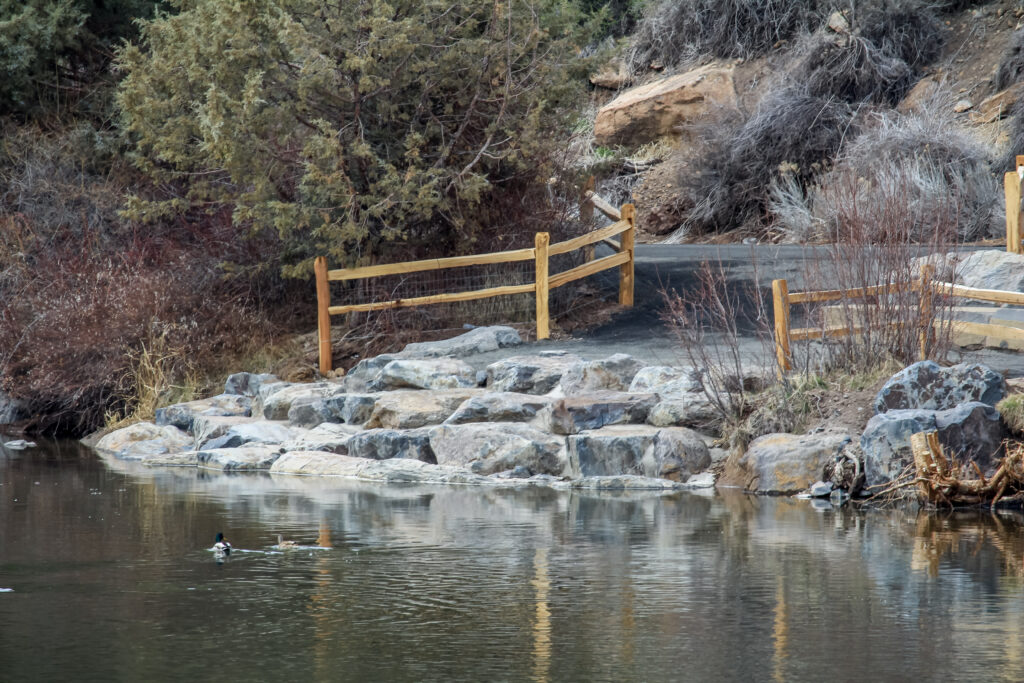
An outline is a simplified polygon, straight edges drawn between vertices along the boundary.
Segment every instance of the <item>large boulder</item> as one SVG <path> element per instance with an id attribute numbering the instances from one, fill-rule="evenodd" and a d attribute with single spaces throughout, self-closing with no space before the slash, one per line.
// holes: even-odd
<path id="1" fill-rule="evenodd" d="M 698 434 L 686 428 L 659 428 L 631 425 L 610 427 L 595 431 L 569 436 L 567 440 L 570 468 L 574 475 L 583 477 L 629 475 L 662 478 L 685 482 L 690 476 L 707 468 L 711 463 L 710 453 Z"/>
<path id="2" fill-rule="evenodd" d="M 205 469 L 210 469 L 224 471 L 264 471 L 269 470 L 271 466 L 281 455 L 280 449 L 268 446 L 247 446 L 241 448 L 201 449 L 196 455 L 198 467 Z"/>
<path id="3" fill-rule="evenodd" d="M 176 404 L 156 409 L 154 422 L 159 426 L 172 425 L 186 431 L 191 431 L 193 427 L 193 422 L 197 416 L 216 416 L 247 417 L 251 415 L 252 399 L 245 396 L 226 394 L 222 394 L 214 397 Z"/>
<path id="4" fill-rule="evenodd" d="M 993 406 L 1008 394 L 1003 376 L 983 365 L 963 363 L 950 367 L 942 367 L 932 361 L 921 361 L 907 367 L 889 379 L 878 393 L 875 403 L 875 412 L 882 413 L 892 410 L 947 410 L 963 403 L 977 401 Z"/>
<path id="5" fill-rule="evenodd" d="M 466 362 L 450 358 L 407 360 L 400 359 L 391 361 L 387 364 L 373 383 L 372 389 L 389 390 L 404 388 L 439 390 L 477 387 L 476 370 Z"/>
<path id="6" fill-rule="evenodd" d="M 292 429 L 278 422 L 273 422 L 264 420 L 239 424 L 231 427 L 218 437 L 203 442 L 200 450 L 207 450 L 237 448 L 247 444 L 262 444 L 279 445 L 294 439 L 296 434 Z"/>
<path id="7" fill-rule="evenodd" d="M 268 420 L 286 420 L 293 403 L 300 399 L 314 399 L 340 395 L 345 393 L 343 386 L 333 383 L 322 382 L 307 384 L 295 384 L 279 383 L 283 386 L 276 390 L 269 391 L 265 397 L 261 387 L 260 394 L 261 400 L 256 403 L 261 407 L 263 417 Z M 269 385 L 273 387 L 278 385 Z"/>
<path id="8" fill-rule="evenodd" d="M 607 425 L 622 424 L 637 424 L 645 422 L 651 409 L 659 401 L 655 394 L 636 394 L 614 391 L 596 391 L 582 396 L 572 396 L 557 400 L 545 412 L 551 432 L 564 435 L 575 434 L 588 430 L 596 430 Z"/>
<path id="9" fill-rule="evenodd" d="M 197 444 L 202 444 L 210 440 L 222 436 L 235 427 L 256 422 L 262 422 L 260 418 L 237 416 L 215 416 L 197 415 L 192 423 L 192 433 Z"/>
<path id="10" fill-rule="evenodd" d="M 289 424 L 302 427 L 310 427 L 325 423 L 363 424 L 369 419 L 380 394 L 371 393 L 367 394 L 340 394 L 325 398 L 307 397 L 296 399 L 289 408 L 288 417 Z"/>
<path id="11" fill-rule="evenodd" d="M 535 428 L 521 423 L 472 423 L 474 424 L 443 425 L 432 430 L 430 434 L 430 444 L 438 464 L 466 467 L 476 474 L 487 475 L 521 467 L 525 468 L 532 474 L 562 475 L 567 465 L 564 440 L 550 435 Z"/>
<path id="12" fill-rule="evenodd" d="M 702 392 L 670 394 L 671 398 L 659 402 L 652 407 L 647 417 L 647 422 L 652 425 L 661 427 L 670 426 L 683 426 L 698 429 L 714 428 L 721 423 L 723 416 L 723 411 Z"/>
<path id="13" fill-rule="evenodd" d="M 892 410 L 876 415 L 869 420 L 860 441 L 865 461 L 866 486 L 877 486 L 892 481 L 909 470 L 914 463 L 909 439 L 913 433 L 937 431 L 940 443 L 962 463 L 975 462 L 986 476 L 992 472 L 1001 455 L 1004 430 L 998 411 L 986 403 L 970 402 L 945 411 L 923 410 Z"/>
<path id="14" fill-rule="evenodd" d="M 372 460 L 348 456 L 314 452 L 293 452 L 281 456 L 270 469 L 271 474 L 335 476 L 376 482 L 393 483 L 470 484 L 480 485 L 494 483 L 489 478 L 474 474 L 462 468 L 436 465 L 410 459 Z"/>
<path id="15" fill-rule="evenodd" d="M 472 397 L 463 402 L 453 414 L 445 420 L 445 424 L 456 424 L 486 422 L 529 422 L 537 418 L 540 413 L 555 400 L 545 396 L 506 392 L 493 392 Z"/>
<path id="16" fill-rule="evenodd" d="M 342 424 L 330 423 L 323 423 L 308 431 L 296 434 L 294 438 L 281 444 L 281 448 L 286 451 L 313 451 L 348 454 L 348 444 L 352 437 L 363 432 L 359 427 Z"/>
<path id="17" fill-rule="evenodd" d="M 600 390 L 607 390 L 625 392 L 629 389 L 637 373 L 644 367 L 641 362 L 629 355 L 619 353 L 603 359 L 592 361 L 580 361 L 568 367 L 560 379 L 559 386 L 565 396 L 574 396 Z"/>
<path id="18" fill-rule="evenodd" d="M 734 67 L 713 63 L 684 73 L 666 77 L 645 85 L 627 90 L 599 110 L 595 121 L 594 132 L 597 144 L 606 146 L 625 145 L 635 146 L 669 135 L 680 135 L 682 126 L 699 121 L 720 108 L 736 108 L 737 98 L 733 77 Z"/>
<path id="19" fill-rule="evenodd" d="M 376 460 L 401 459 L 411 459 L 435 464 L 437 460 L 431 446 L 431 430 L 423 429 L 397 430 L 393 429 L 370 429 L 359 432 L 348 439 L 347 444 L 348 454 L 354 457 Z"/>
<path id="20" fill-rule="evenodd" d="M 655 393 L 663 398 L 667 398 L 702 391 L 701 373 L 692 367 L 678 368 L 667 366 L 649 366 L 641 369 L 635 374 L 627 390 L 633 393 Z"/>
<path id="21" fill-rule="evenodd" d="M 22 403 L 11 398 L 2 392 L 0 392 L 0 425 L 12 424 L 22 419 L 25 413 L 24 406 Z"/>
<path id="22" fill-rule="evenodd" d="M 281 381 L 272 374 L 257 374 L 246 372 L 241 372 L 230 375 L 227 379 L 225 383 L 224 393 L 243 396 L 254 397 L 258 394 L 261 385 Z"/>
<path id="23" fill-rule="evenodd" d="M 557 386 L 566 370 L 583 359 L 571 354 L 558 353 L 534 355 L 513 356 L 491 364 L 486 369 L 486 385 L 489 390 L 496 392 L 512 392 L 539 395 L 548 393 Z"/>
<path id="24" fill-rule="evenodd" d="M 476 327 L 463 334 L 449 339 L 430 342 L 419 342 L 407 344 L 400 356 L 411 358 L 436 358 L 448 356 L 458 357 L 491 352 L 503 348 L 521 345 L 522 340 L 518 332 L 513 328 L 505 326 Z"/>
<path id="25" fill-rule="evenodd" d="M 719 483 L 726 486 L 737 486 L 751 492 L 775 494 L 790 494 L 803 491 L 822 478 L 823 467 L 853 440 L 851 436 L 840 434 L 799 435 L 778 433 L 761 436 L 754 440 L 743 453 L 730 455 Z"/>
<path id="26" fill-rule="evenodd" d="M 126 460 L 144 460 L 149 457 L 193 450 L 194 441 L 192 436 L 176 427 L 169 425 L 160 426 L 146 422 L 140 422 L 107 434 L 97 442 L 96 449 L 102 453 Z"/>
<path id="27" fill-rule="evenodd" d="M 430 425 L 440 424 L 450 417 L 465 400 L 480 393 L 477 389 L 439 391 L 413 390 L 396 391 L 382 394 L 375 403 L 372 414 L 366 423 L 366 428 L 409 429 Z"/>

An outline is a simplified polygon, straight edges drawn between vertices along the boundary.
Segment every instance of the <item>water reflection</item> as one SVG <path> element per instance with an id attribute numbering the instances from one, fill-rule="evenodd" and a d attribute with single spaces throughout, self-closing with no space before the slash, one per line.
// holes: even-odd
<path id="1" fill-rule="evenodd" d="M 208 660 L 230 668 L 232 679 L 391 680 L 622 680 L 681 678 L 693 680 L 806 680 L 895 678 L 1024 680 L 1022 657 L 1024 521 L 1019 514 L 979 512 L 931 515 L 908 511 L 818 510 L 801 501 L 737 495 L 563 493 L 554 491 L 375 485 L 316 478 L 226 475 L 189 469 L 153 470 L 125 463 L 106 463 L 64 445 L 39 452 L 0 455 L 0 586 L 16 589 L 0 597 L 0 680 L 57 680 L 72 666 L 85 679 L 120 680 L 204 678 Z M 205 548 L 221 529 L 237 548 L 252 550 L 217 568 Z M 279 534 L 332 550 L 270 551 Z"/>

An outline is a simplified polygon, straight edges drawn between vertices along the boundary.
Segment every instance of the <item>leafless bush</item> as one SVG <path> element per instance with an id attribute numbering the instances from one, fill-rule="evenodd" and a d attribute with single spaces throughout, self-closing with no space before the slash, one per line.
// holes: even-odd
<path id="1" fill-rule="evenodd" d="M 959 128 L 939 103 L 905 115 L 889 112 L 874 115 L 871 126 L 850 142 L 832 169 L 820 176 L 809 191 L 791 178 L 779 178 L 772 187 L 770 209 L 777 221 L 776 225 L 797 241 L 845 240 L 852 220 L 870 233 L 855 236 L 877 244 L 910 241 L 927 244 L 938 236 L 942 240 L 972 240 L 1000 233 L 1003 219 L 1000 185 L 989 171 L 990 150 Z M 898 223 L 894 207 L 898 207 Z"/>
<path id="2" fill-rule="evenodd" d="M 995 80 L 995 86 L 997 90 L 1002 90 L 1018 82 L 1024 74 L 1024 30 L 1019 30 L 1014 32 L 1010 38 L 999 64 Z"/>
<path id="3" fill-rule="evenodd" d="M 655 62 L 667 67 L 674 67 L 703 55 L 725 58 L 748 58 L 766 53 L 778 43 L 789 39 L 800 31 L 812 29 L 820 20 L 820 2 L 816 0 L 664 0 L 650 6 L 636 29 L 627 62 L 634 73 L 643 73 Z"/>
<path id="4" fill-rule="evenodd" d="M 896 104 L 914 83 L 914 72 L 902 59 L 889 55 L 866 38 L 853 35 L 841 36 L 818 34 L 809 39 L 800 49 L 802 55 L 792 73 L 795 81 L 805 84 L 810 95 L 823 98 L 835 98 L 853 104 L 865 102 Z"/>
<path id="5" fill-rule="evenodd" d="M 679 179 L 683 190 L 682 208 L 687 211 L 683 226 L 686 231 L 700 232 L 723 231 L 761 217 L 767 202 L 772 181 L 786 173 L 804 184 L 825 168 L 839 149 L 852 121 L 852 110 L 844 103 L 811 95 L 800 87 L 791 87 L 771 97 L 746 121 L 737 125 L 718 125 L 707 130 L 708 145 L 696 164 L 697 174 Z"/>
<path id="6" fill-rule="evenodd" d="M 860 36 L 870 42 L 884 54 L 902 60 L 915 72 L 939 58 L 944 40 L 941 24 L 931 3 L 917 0 L 884 0 L 878 3 L 863 3 L 855 18 L 855 25 Z"/>

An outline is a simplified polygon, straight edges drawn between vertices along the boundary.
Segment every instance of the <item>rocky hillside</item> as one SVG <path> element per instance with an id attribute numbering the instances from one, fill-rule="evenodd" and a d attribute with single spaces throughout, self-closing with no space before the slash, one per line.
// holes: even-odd
<path id="1" fill-rule="evenodd" d="M 617 199 L 635 201 L 647 241 L 738 240 L 752 236 L 769 241 L 826 241 L 843 238 L 850 223 L 872 223 L 878 231 L 868 239 L 925 241 L 976 240 L 998 236 L 1004 228 L 1000 176 L 1012 166 L 1013 153 L 1024 151 L 1024 119 L 1016 109 L 1024 78 L 1024 3 L 1014 1 L 929 3 L 909 1 L 720 3 L 716 12 L 698 0 L 650 4 L 629 42 L 606 67 L 593 75 L 595 110 L 592 146 L 603 161 L 598 190 Z M 756 4 L 759 22 L 742 13 Z"/>

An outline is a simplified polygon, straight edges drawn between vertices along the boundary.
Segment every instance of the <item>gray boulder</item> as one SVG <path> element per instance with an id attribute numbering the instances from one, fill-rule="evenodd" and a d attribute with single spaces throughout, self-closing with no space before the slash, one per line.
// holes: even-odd
<path id="1" fill-rule="evenodd" d="M 107 434 L 97 442 L 96 448 L 99 452 L 125 460 L 143 460 L 152 456 L 189 451 L 194 448 L 194 441 L 191 435 L 171 425 L 160 426 L 146 422 L 140 422 Z"/>
<path id="2" fill-rule="evenodd" d="M 633 378 L 628 389 L 630 393 L 655 393 L 664 398 L 687 394 L 702 391 L 701 373 L 693 367 L 679 368 L 664 366 L 651 366 L 640 369 Z"/>
<path id="3" fill-rule="evenodd" d="M 653 394 L 635 394 L 613 391 L 596 391 L 582 396 L 573 396 L 557 400 L 545 411 L 550 431 L 556 434 L 575 434 L 588 430 L 595 430 L 607 425 L 620 424 L 637 424 L 645 422 L 652 407 L 657 403 L 658 397 Z"/>
<path id="4" fill-rule="evenodd" d="M 550 397 L 510 392 L 493 392 L 470 398 L 461 404 L 458 408 L 444 423 L 449 424 L 456 424 L 480 422 L 531 422 L 547 407 L 554 401 Z"/>
<path id="5" fill-rule="evenodd" d="M 260 386 L 279 381 L 278 378 L 271 374 L 256 374 L 245 372 L 241 372 L 230 375 L 227 379 L 225 383 L 224 393 L 251 397 L 255 397 L 258 393 Z"/>
<path id="6" fill-rule="evenodd" d="M 238 417 L 247 417 L 251 415 L 252 400 L 250 397 L 230 394 L 222 394 L 213 397 L 173 405 L 157 409 L 155 413 L 155 423 L 160 426 L 167 425 L 172 425 L 186 431 L 192 431 L 193 423 L 197 416 Z"/>
<path id="7" fill-rule="evenodd" d="M 348 443 L 354 435 L 362 433 L 361 428 L 349 425 L 332 423 L 324 423 L 306 432 L 296 434 L 294 438 L 281 444 L 281 448 L 286 451 L 310 451 L 327 452 L 337 454 L 348 454 Z"/>
<path id="8" fill-rule="evenodd" d="M 236 426 L 263 421 L 259 418 L 239 416 L 215 416 L 197 415 L 193 421 L 192 426 L 192 433 L 198 445 L 223 435 Z"/>
<path id="9" fill-rule="evenodd" d="M 963 462 L 975 462 L 986 476 L 991 473 L 1000 457 L 1004 432 L 999 413 L 991 406 L 978 402 L 970 402 L 945 411 L 921 410 L 892 410 L 876 415 L 869 420 L 860 442 L 865 461 L 866 486 L 877 486 L 892 481 L 914 464 L 910 443 L 911 434 L 937 430 L 940 443 Z"/>
<path id="10" fill-rule="evenodd" d="M 287 385 L 268 394 L 262 401 L 262 416 L 268 420 L 286 420 L 293 403 L 300 399 L 317 399 L 344 394 L 344 390 L 339 384 L 322 382 L 320 383 Z"/>
<path id="11" fill-rule="evenodd" d="M 475 423 L 469 424 L 442 425 L 430 431 L 430 444 L 438 464 L 466 467 L 476 474 L 487 475 L 523 467 L 531 474 L 563 475 L 567 463 L 564 440 L 550 435 L 531 426 L 519 423 Z"/>
<path id="12" fill-rule="evenodd" d="M 430 430 L 424 429 L 401 430 L 389 429 L 368 429 L 351 436 L 347 442 L 348 454 L 354 457 L 376 460 L 409 459 L 436 464 L 437 460 L 431 446 Z"/>
<path id="13" fill-rule="evenodd" d="M 712 462 L 708 450 L 698 434 L 685 428 L 658 428 L 645 426 L 617 426 L 571 436 L 567 440 L 570 468 L 574 475 L 584 477 L 630 475 L 661 478 L 684 482 L 692 475 L 707 468 Z"/>
<path id="14" fill-rule="evenodd" d="M 258 421 L 235 425 L 227 430 L 224 434 L 203 443 L 200 450 L 207 450 L 237 448 L 247 444 L 266 444 L 279 445 L 295 438 L 296 433 L 281 423 L 266 421 Z"/>
<path id="15" fill-rule="evenodd" d="M 722 420 L 722 413 L 716 405 L 701 391 L 696 393 L 682 393 L 661 401 L 652 407 L 647 417 L 647 423 L 656 426 L 682 426 L 700 429 L 716 427 Z"/>
<path id="16" fill-rule="evenodd" d="M 641 362 L 626 354 L 615 354 L 607 358 L 593 361 L 581 361 L 570 366 L 562 376 L 559 385 L 565 396 L 575 396 L 599 390 L 627 391 L 636 375 L 644 366 Z"/>
<path id="17" fill-rule="evenodd" d="M 401 356 L 411 358 L 436 358 L 448 356 L 458 357 L 489 352 L 522 344 L 521 336 L 514 328 L 503 326 L 476 327 L 463 334 L 450 339 L 428 342 L 409 343 L 401 352 Z"/>
<path id="18" fill-rule="evenodd" d="M 424 426 L 440 424 L 453 414 L 464 401 L 482 392 L 477 389 L 462 389 L 439 391 L 415 390 L 394 391 L 380 395 L 366 424 L 366 428 L 412 429 Z"/>
<path id="19" fill-rule="evenodd" d="M 310 427 L 325 423 L 364 424 L 370 417 L 380 394 L 372 393 L 370 394 L 342 394 L 321 398 L 307 397 L 296 399 L 289 408 L 288 421 L 295 426 Z"/>
<path id="20" fill-rule="evenodd" d="M 776 433 L 759 437 L 752 442 L 744 453 L 730 455 L 719 483 L 726 486 L 737 486 L 747 491 L 772 494 L 793 494 L 807 489 L 821 478 L 825 464 L 831 461 L 852 440 L 851 436 L 840 434 L 797 435 Z"/>
<path id="21" fill-rule="evenodd" d="M 201 449 L 196 453 L 197 464 L 199 468 L 226 471 L 264 471 L 269 470 L 271 466 L 281 455 L 280 449 L 267 446 L 247 446 L 239 448 L 209 449 Z"/>
<path id="22" fill-rule="evenodd" d="M 390 390 L 404 388 L 436 390 L 445 389 L 471 388 L 477 386 L 476 370 L 464 361 L 449 358 L 412 360 L 394 360 L 388 363 L 371 385 L 374 390 Z"/>
<path id="23" fill-rule="evenodd" d="M 875 409 L 878 414 L 893 410 L 911 410 L 915 409 L 946 410 L 963 403 L 977 401 L 993 406 L 1006 396 L 1007 391 L 1004 377 L 983 365 L 963 363 L 945 368 L 932 361 L 922 361 L 909 366 L 890 378 L 879 392 L 875 402 Z"/>
<path id="24" fill-rule="evenodd" d="M 0 391 L 0 425 L 12 424 L 24 418 L 24 405 L 8 396 Z"/>
<path id="25" fill-rule="evenodd" d="M 558 385 L 563 375 L 572 365 L 583 361 L 578 356 L 567 354 L 533 355 L 513 356 L 489 365 L 486 369 L 486 387 L 495 392 L 512 392 L 538 395 L 548 393 Z"/>

